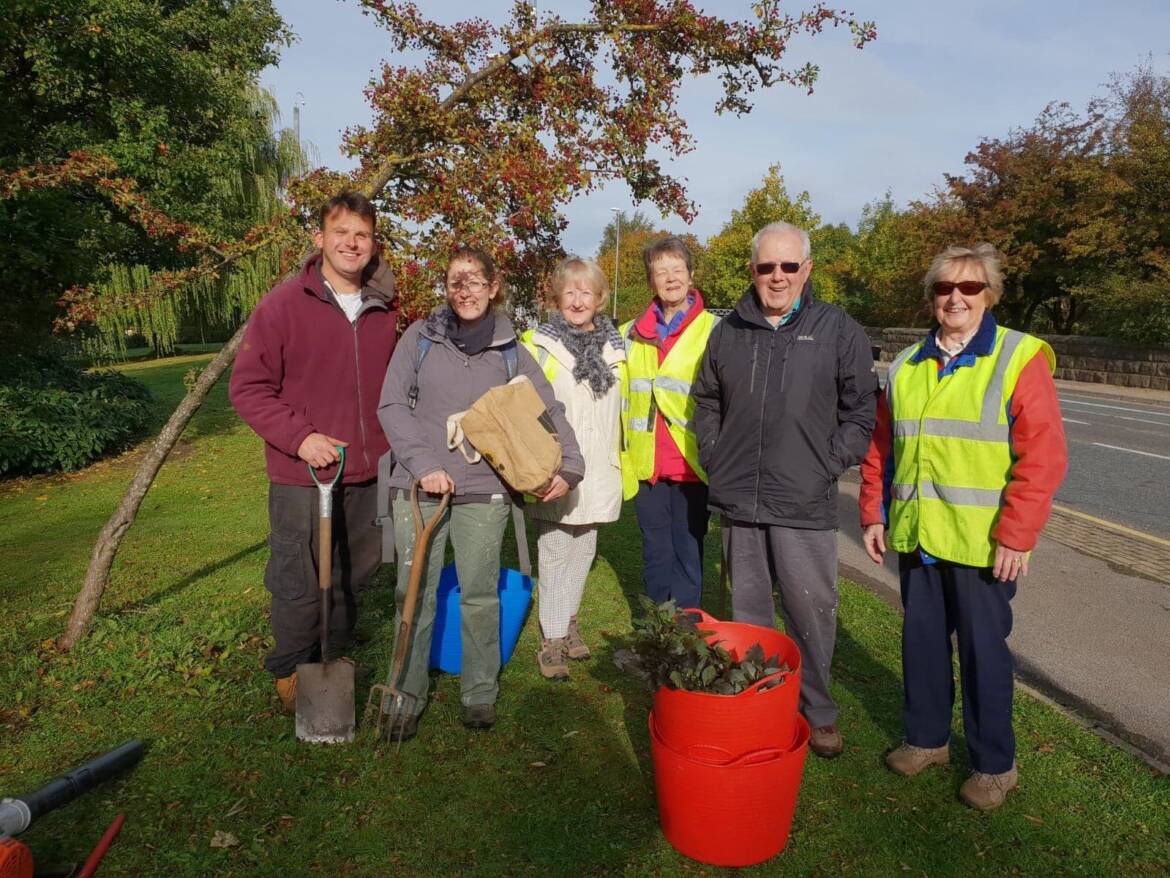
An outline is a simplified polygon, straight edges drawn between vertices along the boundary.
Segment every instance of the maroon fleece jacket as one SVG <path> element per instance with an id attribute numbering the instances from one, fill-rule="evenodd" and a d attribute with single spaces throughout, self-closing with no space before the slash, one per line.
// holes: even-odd
<path id="1" fill-rule="evenodd" d="M 319 252 L 310 257 L 297 277 L 278 285 L 263 298 L 251 316 L 230 378 L 229 397 L 242 419 L 264 440 L 268 475 L 274 484 L 313 485 L 307 463 L 296 456 L 300 444 L 310 433 L 319 432 L 347 442 L 343 483 L 352 484 L 376 479 L 378 460 L 389 448 L 376 413 L 383 378 L 396 342 L 397 305 L 391 273 L 376 257 L 367 269 L 362 294 L 362 307 L 353 325 L 323 284 Z M 318 478 L 333 479 L 334 467 L 318 472 Z"/>

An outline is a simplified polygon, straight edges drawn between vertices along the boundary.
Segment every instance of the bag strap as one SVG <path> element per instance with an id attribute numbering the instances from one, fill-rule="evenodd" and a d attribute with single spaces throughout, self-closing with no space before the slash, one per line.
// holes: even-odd
<path id="1" fill-rule="evenodd" d="M 413 411 L 416 407 L 419 393 L 419 373 L 423 362 L 433 343 L 431 339 L 419 333 L 418 340 L 413 383 L 407 394 L 409 408 Z"/>
<path id="2" fill-rule="evenodd" d="M 446 426 L 447 430 L 447 450 L 459 450 L 468 464 L 476 464 L 482 459 L 482 455 L 473 446 L 470 454 L 467 450 L 466 438 L 461 421 L 467 415 L 469 410 L 465 410 L 451 415 L 447 418 Z"/>
<path id="3" fill-rule="evenodd" d="M 531 578 L 532 570 L 527 539 L 526 524 L 526 518 L 520 505 L 512 503 L 512 516 L 514 535 L 516 540 L 518 561 L 521 573 L 525 576 Z"/>

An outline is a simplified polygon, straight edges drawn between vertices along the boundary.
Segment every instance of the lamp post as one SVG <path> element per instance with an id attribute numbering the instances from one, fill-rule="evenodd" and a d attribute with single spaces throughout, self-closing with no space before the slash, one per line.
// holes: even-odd
<path id="1" fill-rule="evenodd" d="M 622 214 L 619 208 L 614 207 L 609 209 L 615 214 L 615 259 L 613 293 L 613 318 L 616 324 L 618 307 L 618 290 L 620 259 L 620 236 L 621 220 Z"/>
<path id="2" fill-rule="evenodd" d="M 298 147 L 300 147 L 300 123 L 301 109 L 305 104 L 305 98 L 303 93 L 298 91 L 294 98 L 293 113 L 294 131 L 294 135 L 297 141 Z"/>

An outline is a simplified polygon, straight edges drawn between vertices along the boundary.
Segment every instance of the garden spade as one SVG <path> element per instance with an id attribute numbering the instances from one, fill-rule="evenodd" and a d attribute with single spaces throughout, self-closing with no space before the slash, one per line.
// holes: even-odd
<path id="1" fill-rule="evenodd" d="M 393 729 L 395 720 L 413 715 L 416 697 L 399 689 L 398 684 L 404 671 L 417 599 L 426 562 L 429 541 L 451 498 L 451 494 L 444 494 L 435 513 L 424 526 L 418 495 L 419 486 L 416 481 L 411 488 L 411 498 L 415 535 L 410 572 L 399 624 L 399 628 L 393 660 L 386 684 L 377 684 L 371 687 L 367 708 L 367 722 L 373 717 L 375 728 L 375 738 L 379 739 Z"/>
<path id="2" fill-rule="evenodd" d="M 332 605 L 332 512 L 333 490 L 341 478 L 345 460 L 344 448 L 339 446 L 340 459 L 333 480 L 324 484 L 319 481 L 311 465 L 310 472 L 319 492 L 319 549 L 318 556 L 320 603 L 320 662 L 297 665 L 296 714 L 296 735 L 299 740 L 318 743 L 353 742 L 355 729 L 354 665 L 347 661 L 329 661 L 328 636 Z"/>

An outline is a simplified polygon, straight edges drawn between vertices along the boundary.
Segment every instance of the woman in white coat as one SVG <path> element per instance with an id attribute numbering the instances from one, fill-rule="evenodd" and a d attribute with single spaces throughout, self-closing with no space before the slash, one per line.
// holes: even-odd
<path id="1" fill-rule="evenodd" d="M 603 312 L 610 292 L 604 274 L 594 261 L 570 255 L 555 267 L 545 304 L 549 315 L 544 323 L 523 335 L 522 342 L 534 355 L 563 405 L 585 460 L 585 478 L 561 500 L 525 507 L 538 526 L 539 615 L 543 636 L 538 662 L 543 677 L 563 682 L 569 678 L 568 659 L 587 659 L 591 653 L 581 636 L 576 620 L 586 580 L 595 555 L 598 526 L 619 518 L 622 496 L 620 461 L 620 389 L 625 363 L 625 350 L 615 326 Z"/>

